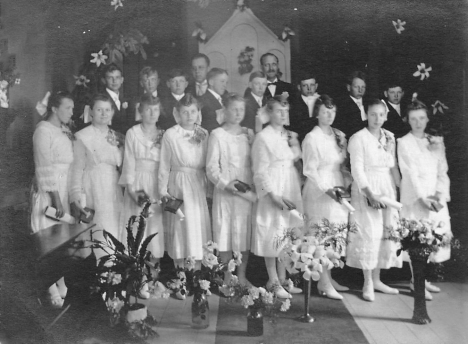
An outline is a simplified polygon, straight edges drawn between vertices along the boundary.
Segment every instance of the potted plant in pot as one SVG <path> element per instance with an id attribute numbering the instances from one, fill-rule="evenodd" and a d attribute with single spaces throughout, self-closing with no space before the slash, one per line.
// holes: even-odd
<path id="1" fill-rule="evenodd" d="M 146 306 L 138 302 L 138 297 L 143 293 L 148 293 L 148 283 L 157 281 L 159 269 L 157 265 L 151 262 L 151 252 L 147 250 L 148 244 L 158 233 L 152 234 L 145 238 L 146 221 L 150 214 L 149 209 L 151 202 L 147 200 L 139 216 L 132 216 L 129 220 L 126 227 L 127 235 L 127 245 L 121 242 L 110 233 L 103 229 L 103 240 L 93 240 L 93 248 L 101 249 L 106 253 L 99 261 L 97 268 L 97 274 L 95 290 L 101 294 L 109 312 L 111 327 L 121 323 L 125 325 L 132 336 L 143 338 L 147 338 L 158 334 L 153 328 L 156 324 L 156 320 L 148 314 Z M 156 284 L 152 283 L 153 289 Z M 132 296 L 135 301 L 131 302 Z"/>

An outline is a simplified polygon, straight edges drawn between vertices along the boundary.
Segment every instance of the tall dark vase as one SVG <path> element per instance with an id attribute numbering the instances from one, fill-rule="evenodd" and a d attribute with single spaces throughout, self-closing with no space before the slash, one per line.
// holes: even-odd
<path id="1" fill-rule="evenodd" d="M 431 322 L 431 320 L 427 312 L 425 296 L 425 288 L 426 270 L 428 255 L 421 255 L 418 251 L 418 253 L 409 251 L 411 262 L 413 267 L 414 289 L 414 308 L 412 321 L 417 324 L 427 324 Z"/>
<path id="2" fill-rule="evenodd" d="M 195 293 L 193 297 L 192 306 L 192 328 L 199 329 L 206 329 L 209 325 L 209 304 L 205 293 Z"/>
<path id="3" fill-rule="evenodd" d="M 298 320 L 305 323 L 310 323 L 314 322 L 314 318 L 310 316 L 309 311 L 309 304 L 311 285 L 311 281 L 309 278 L 308 280 L 304 280 L 304 314 L 297 318 L 297 320 Z"/>
<path id="4" fill-rule="evenodd" d="M 263 335 L 263 314 L 261 310 L 261 309 L 254 307 L 250 306 L 249 309 L 247 316 L 247 332 L 249 336 L 259 336 Z"/>

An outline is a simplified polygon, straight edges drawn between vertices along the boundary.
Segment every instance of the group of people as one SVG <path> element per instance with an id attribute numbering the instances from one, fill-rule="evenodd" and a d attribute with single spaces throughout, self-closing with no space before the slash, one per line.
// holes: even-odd
<path id="1" fill-rule="evenodd" d="M 124 241 L 127 218 L 140 213 L 143 199 L 162 200 L 162 206 L 156 203 L 151 206 L 153 213 L 147 224 L 147 234 L 158 232 L 149 247 L 155 262 L 167 252 L 177 266 L 183 266 L 186 258 L 193 257 L 199 265 L 203 257 L 203 244 L 210 240 L 217 242 L 222 261 L 228 261 L 235 252 L 242 252 L 242 263 L 237 270 L 239 283 L 250 285 L 246 277 L 249 251 L 264 258 L 269 279 L 266 285 L 280 298 L 287 298 L 302 290 L 286 282 L 286 267 L 277 259 L 281 248 L 275 245 L 275 236 L 292 227 L 308 226 L 326 219 L 332 222 L 356 224 L 357 231 L 349 233 L 349 243 L 343 254 L 348 266 L 364 270 L 363 299 L 374 301 L 374 290 L 397 295 L 398 290 L 382 284 L 379 270 L 402 266 L 402 259 L 396 255 L 397 244 L 385 238 L 385 229 L 395 224 L 399 217 L 445 221 L 444 231 L 451 232 L 446 202 L 450 200 L 444 143 L 424 133 L 430 116 L 423 102 L 412 101 L 405 114 L 399 106 L 404 92 L 400 85 L 390 84 L 385 91 L 386 100 L 375 99 L 363 104 L 366 77 L 360 72 L 351 73 L 347 87 L 349 94 L 340 104 L 327 95 L 317 95 L 317 77 L 309 74 L 302 76 L 296 87 L 279 79 L 278 58 L 269 52 L 261 57 L 261 70 L 250 74 L 249 87 L 243 96 L 226 92 L 229 75 L 224 69 L 209 67 L 210 62 L 207 56 L 197 53 L 192 60 L 193 84 L 181 68 L 169 72 L 166 96 L 158 89 L 159 75 L 155 69 L 146 66 L 139 75 L 145 93 L 131 106 L 119 97 L 124 75 L 116 65 L 109 65 L 103 79 L 105 90 L 94 97 L 89 105 L 90 124 L 74 134 L 68 126 L 73 113 L 74 100 L 69 93 L 55 93 L 49 99 L 47 116 L 38 124 L 33 138 L 37 185 L 31 222 L 35 232 L 57 223 L 44 216 L 46 206 L 54 207 L 58 218 L 69 212 L 78 217 L 90 208 L 95 210 L 94 223 Z M 331 278 L 330 271 L 323 271 L 317 287 L 321 294 L 332 299 L 342 299 L 338 291 L 346 289 Z M 51 304 L 60 308 L 67 289 L 62 279 L 49 288 Z M 350 214 L 337 195 L 337 189 L 348 189 L 351 184 L 354 213 Z M 164 204 L 173 200 L 182 201 L 183 221 L 178 214 L 163 210 Z M 397 200 L 397 196 L 404 207 L 400 212 L 384 204 L 383 198 Z M 446 248 L 430 258 L 435 261 L 448 260 L 450 252 Z M 439 289 L 428 283 L 426 297 Z M 291 213 L 292 208 L 305 215 L 304 221 Z M 245 197 L 244 189 L 251 189 L 255 197 Z M 444 205 L 439 212 L 434 211 L 434 203 Z M 224 279 L 227 284 L 232 276 L 228 271 Z"/>

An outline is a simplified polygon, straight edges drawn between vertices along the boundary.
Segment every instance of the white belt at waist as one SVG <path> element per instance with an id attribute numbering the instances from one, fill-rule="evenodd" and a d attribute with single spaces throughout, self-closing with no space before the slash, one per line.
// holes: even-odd
<path id="1" fill-rule="evenodd" d="M 276 161 L 270 164 L 269 167 L 270 168 L 286 168 L 295 166 L 293 160 L 283 160 L 281 161 Z"/>
<path id="2" fill-rule="evenodd" d="M 181 172 L 191 174 L 203 175 L 204 174 L 204 170 L 185 166 L 171 166 L 171 172 Z"/>
<path id="3" fill-rule="evenodd" d="M 152 160 L 146 159 L 137 159 L 135 163 L 135 170 L 138 172 L 153 172 L 157 170 L 159 163 L 160 162 Z"/>

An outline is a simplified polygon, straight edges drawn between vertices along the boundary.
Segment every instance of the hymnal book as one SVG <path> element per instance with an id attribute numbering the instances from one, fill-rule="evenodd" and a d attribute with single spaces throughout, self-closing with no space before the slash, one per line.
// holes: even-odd
<path id="1" fill-rule="evenodd" d="M 335 193 L 337 197 L 341 199 L 342 198 L 351 198 L 351 194 L 345 188 L 341 186 L 337 186 L 333 189 L 335 189 Z"/>
<path id="2" fill-rule="evenodd" d="M 79 217 L 80 222 L 86 223 L 87 224 L 93 221 L 95 210 L 87 207 L 84 207 L 84 209 L 86 213 L 86 215 L 82 213 L 80 215 L 80 219 Z"/>
<path id="3" fill-rule="evenodd" d="M 444 205 L 440 203 L 438 199 L 437 199 L 433 196 L 428 197 L 428 199 L 435 201 L 437 202 L 431 204 L 431 210 L 435 212 L 439 212 L 444 206 Z"/>
<path id="4" fill-rule="evenodd" d="M 185 216 L 180 208 L 183 203 L 183 200 L 179 199 L 168 199 L 165 204 L 164 206 L 164 210 L 170 212 L 179 216 L 180 220 L 182 220 L 186 217 Z"/>
<path id="5" fill-rule="evenodd" d="M 238 179 L 234 185 L 237 190 L 242 193 L 247 193 L 245 192 L 251 191 L 251 186 L 239 180 Z"/>

